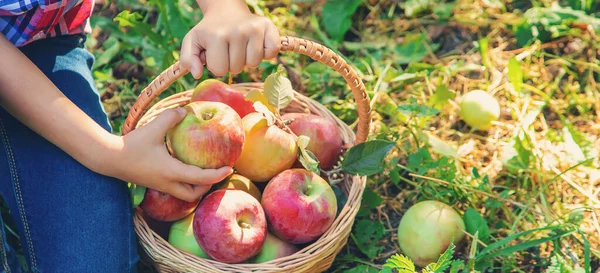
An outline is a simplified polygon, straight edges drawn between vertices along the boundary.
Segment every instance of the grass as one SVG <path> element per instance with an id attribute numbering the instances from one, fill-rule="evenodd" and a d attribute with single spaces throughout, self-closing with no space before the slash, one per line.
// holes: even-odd
<path id="1" fill-rule="evenodd" d="M 599 3 L 595 1 L 466 1 L 431 5 L 432 1 L 380 1 L 376 0 L 284 1 L 248 0 L 248 4 L 256 12 L 271 18 L 283 34 L 315 40 L 338 52 L 353 65 L 367 86 L 374 110 L 371 139 L 383 139 L 395 142 L 395 147 L 386 159 L 382 171 L 370 177 L 351 237 L 328 272 L 378 272 L 387 259 L 401 251 L 396 240 L 397 225 L 410 205 L 422 200 L 439 200 L 455 208 L 477 230 L 490 233 L 474 242 L 470 234 L 465 242 L 457 246 L 454 257 L 466 262 L 468 270 L 494 272 L 587 272 L 600 267 L 600 123 L 600 44 Z M 93 21 L 94 31 L 87 44 L 97 58 L 94 73 L 104 104 L 117 133 L 137 95 L 155 76 L 177 58 L 178 47 L 184 34 L 201 16 L 196 5 L 188 1 L 97 1 Z M 319 64 L 294 54 L 282 54 L 277 60 L 287 66 L 288 74 L 297 90 L 319 101 L 348 124 L 355 125 L 356 115 L 351 93 L 339 75 Z M 486 132 L 472 131 L 458 116 L 458 101 L 462 95 L 476 89 L 488 91 L 501 102 L 501 118 Z M 276 61 L 265 62 L 257 69 L 249 69 L 234 77 L 234 82 L 261 81 L 278 66 Z M 187 77 L 161 97 L 194 87 L 199 82 Z M 140 14 L 119 13 L 125 10 Z M 576 12 L 566 7 L 583 9 Z"/>

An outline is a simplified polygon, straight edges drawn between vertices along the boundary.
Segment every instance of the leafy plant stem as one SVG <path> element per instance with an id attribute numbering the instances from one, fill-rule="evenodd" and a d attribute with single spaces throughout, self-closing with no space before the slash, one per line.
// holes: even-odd
<path id="1" fill-rule="evenodd" d="M 471 188 L 463 185 L 457 184 L 452 184 L 446 181 L 431 177 L 424 176 L 413 173 L 408 174 L 414 177 L 419 178 L 430 181 L 439 183 L 448 186 L 454 186 L 465 190 L 474 192 L 485 196 L 488 197 L 500 200 L 504 202 L 507 202 L 524 209 L 528 208 L 523 204 L 512 200 L 503 198 L 480 190 Z"/>

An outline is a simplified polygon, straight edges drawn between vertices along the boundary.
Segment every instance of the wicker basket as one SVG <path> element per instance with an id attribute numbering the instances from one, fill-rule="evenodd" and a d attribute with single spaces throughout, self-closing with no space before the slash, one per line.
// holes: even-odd
<path id="1" fill-rule="evenodd" d="M 175 248 L 150 228 L 138 209 L 134 217 L 135 230 L 147 257 L 159 272 L 309 272 L 322 272 L 330 267 L 335 257 L 346 243 L 359 207 L 366 181 L 365 177 L 346 175 L 340 186 L 348 198 L 346 203 L 330 228 L 314 242 L 292 255 L 260 264 L 227 264 L 212 260 L 203 259 Z M 291 51 L 308 56 L 332 68 L 342 76 L 350 86 L 358 106 L 358 123 L 356 136 L 348 126 L 319 103 L 296 92 L 293 102 L 281 112 L 309 112 L 326 118 L 336 123 L 346 147 L 365 141 L 370 128 L 370 112 L 369 99 L 365 91 L 365 87 L 354 70 L 339 56 L 324 46 L 307 40 L 291 37 L 282 37 L 280 51 Z M 137 101 L 131 109 L 123 127 L 123 134 L 127 134 L 134 129 L 149 122 L 161 112 L 169 108 L 174 108 L 187 104 L 193 91 L 191 90 L 176 94 L 162 100 L 145 112 L 147 108 L 155 98 L 175 81 L 187 73 L 179 64 L 175 64 L 163 72 L 142 92 Z M 247 83 L 233 85 L 241 90 L 262 89 L 262 83 Z"/>

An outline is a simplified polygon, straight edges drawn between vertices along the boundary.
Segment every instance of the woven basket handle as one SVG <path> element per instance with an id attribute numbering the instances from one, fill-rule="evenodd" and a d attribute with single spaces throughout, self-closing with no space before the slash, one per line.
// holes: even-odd
<path id="1" fill-rule="evenodd" d="M 353 95 L 358 106 L 358 122 L 356 138 L 356 143 L 364 142 L 368 135 L 370 124 L 370 114 L 371 112 L 369 100 L 365 86 L 351 66 L 347 64 L 345 60 L 325 46 L 314 42 L 299 38 L 284 36 L 281 39 L 281 46 L 280 51 L 290 51 L 305 55 L 332 68 L 342 76 L 351 88 Z M 122 130 L 123 136 L 133 130 L 147 108 L 156 97 L 165 90 L 178 79 L 189 72 L 182 67 L 178 61 L 157 77 L 144 89 L 130 110 L 127 118 L 124 123 Z"/>

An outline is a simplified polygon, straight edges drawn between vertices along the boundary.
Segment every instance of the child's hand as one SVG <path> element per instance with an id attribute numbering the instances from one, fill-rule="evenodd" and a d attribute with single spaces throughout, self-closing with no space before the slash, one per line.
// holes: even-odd
<path id="1" fill-rule="evenodd" d="M 149 123 L 120 138 L 117 148 L 117 156 L 118 162 L 113 162 L 113 168 L 116 173 L 110 175 L 132 183 L 145 186 L 153 189 L 168 193 L 182 200 L 191 201 L 197 200 L 209 190 L 211 185 L 222 180 L 232 173 L 232 169 L 228 166 L 216 170 L 210 169 L 203 169 L 190 165 L 185 164 L 174 158 L 168 153 L 164 140 L 167 131 L 181 121 L 185 116 L 186 111 L 180 108 L 176 110 L 170 109 L 165 111 Z"/>
<path id="2" fill-rule="evenodd" d="M 241 72 L 245 66 L 254 67 L 258 66 L 262 60 L 274 58 L 279 51 L 280 37 L 277 29 L 269 19 L 251 13 L 243 0 L 222 0 L 218 1 L 204 0 L 197 0 L 205 16 L 200 23 L 190 30 L 183 40 L 180 60 L 183 67 L 189 70 L 196 79 L 201 77 L 203 73 L 203 63 L 206 63 L 207 69 L 216 76 L 223 76 L 228 73 L 237 74 Z"/>

